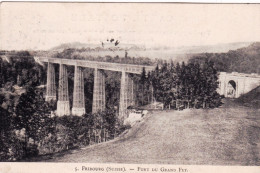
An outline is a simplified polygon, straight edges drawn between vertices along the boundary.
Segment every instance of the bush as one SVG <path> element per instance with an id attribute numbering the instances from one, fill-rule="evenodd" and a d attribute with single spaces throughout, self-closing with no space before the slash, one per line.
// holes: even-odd
<path id="1" fill-rule="evenodd" d="M 9 136 L 8 139 L 1 139 L 0 157 L 0 161 L 14 161 L 19 160 L 25 157 L 26 155 L 26 153 L 25 142 L 19 139 L 13 131 Z"/>
<path id="2" fill-rule="evenodd" d="M 125 130 L 129 128 L 129 127 L 121 125 L 118 121 L 114 110 L 108 110 L 107 111 L 95 113 L 96 114 L 87 114 L 81 117 L 75 116 L 70 115 L 70 116 L 57 117 L 53 117 L 53 124 L 55 124 L 54 130 L 42 137 L 39 141 L 40 141 L 38 145 L 39 154 L 47 154 L 61 151 L 83 146 L 89 145 L 95 143 L 109 140 L 113 138 L 121 133 Z"/>

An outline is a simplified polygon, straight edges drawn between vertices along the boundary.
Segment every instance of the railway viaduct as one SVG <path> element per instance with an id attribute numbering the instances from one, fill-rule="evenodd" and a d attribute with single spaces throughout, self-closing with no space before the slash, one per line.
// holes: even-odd
<path id="1" fill-rule="evenodd" d="M 93 100 L 92 113 L 105 110 L 105 79 L 104 70 L 116 71 L 121 72 L 120 100 L 119 109 L 119 117 L 125 117 L 127 107 L 134 104 L 134 94 L 133 88 L 134 82 L 129 74 L 141 74 L 144 67 L 147 72 L 153 70 L 154 66 L 133 65 L 129 64 L 125 64 L 102 62 L 70 59 L 66 59 L 43 57 L 35 57 L 35 61 L 43 63 L 48 63 L 47 76 L 47 82 L 46 101 L 56 100 L 56 94 L 55 73 L 54 64 L 59 64 L 59 82 L 57 108 L 57 115 L 60 116 L 72 114 L 80 116 L 85 114 L 84 91 L 84 81 L 83 68 L 94 68 L 94 85 Z M 68 87 L 68 81 L 67 66 L 75 66 L 74 78 L 74 82 L 73 99 L 72 112 L 70 109 Z"/>
<path id="2" fill-rule="evenodd" d="M 47 82 L 46 101 L 56 100 L 56 94 L 55 73 L 54 64 L 59 64 L 59 86 L 58 90 L 57 113 L 58 116 L 68 115 L 71 114 L 80 116 L 85 114 L 84 91 L 84 81 L 83 68 L 94 68 L 94 84 L 93 101 L 92 112 L 94 113 L 105 110 L 105 78 L 104 71 L 107 70 L 121 72 L 119 115 L 121 117 L 125 117 L 127 107 L 134 104 L 134 93 L 133 88 L 134 82 L 129 74 L 141 74 L 144 67 L 147 72 L 154 69 L 154 66 L 149 66 L 125 64 L 104 62 L 82 60 L 53 58 L 45 57 L 35 57 L 35 61 L 42 63 L 48 63 Z M 217 90 L 220 95 L 231 98 L 236 98 L 250 91 L 260 85 L 260 75 L 254 74 L 248 74 L 233 72 L 232 73 L 220 72 L 219 75 L 219 86 Z M 68 81 L 67 66 L 75 66 L 74 79 L 73 101 L 72 112 L 70 109 L 68 87 Z"/>

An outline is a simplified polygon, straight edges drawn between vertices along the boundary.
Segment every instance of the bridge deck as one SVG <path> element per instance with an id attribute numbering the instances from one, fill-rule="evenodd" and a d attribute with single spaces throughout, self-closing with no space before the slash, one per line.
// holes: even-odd
<path id="1" fill-rule="evenodd" d="M 131 64 L 110 63 L 108 62 L 90 61 L 86 60 L 68 59 L 55 58 L 43 57 L 34 57 L 38 60 L 42 62 L 48 62 L 60 64 L 70 65 L 91 68 L 96 68 L 105 70 L 116 71 L 124 71 L 128 73 L 141 74 L 142 72 L 143 67 L 145 68 L 146 72 L 152 71 L 155 67 L 156 66 L 135 65 Z"/>

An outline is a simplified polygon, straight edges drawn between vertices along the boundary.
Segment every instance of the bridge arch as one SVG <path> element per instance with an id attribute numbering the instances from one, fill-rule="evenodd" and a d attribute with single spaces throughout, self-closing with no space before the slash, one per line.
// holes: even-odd
<path id="1" fill-rule="evenodd" d="M 236 98 L 237 88 L 237 82 L 236 82 L 233 80 L 228 80 L 227 87 L 227 97 L 232 98 Z"/>

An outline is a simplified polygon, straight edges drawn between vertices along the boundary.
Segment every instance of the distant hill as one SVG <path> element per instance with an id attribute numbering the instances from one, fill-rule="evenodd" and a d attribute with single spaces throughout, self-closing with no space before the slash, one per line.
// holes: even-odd
<path id="1" fill-rule="evenodd" d="M 101 41 L 100 44 L 89 44 L 77 42 L 73 42 L 71 43 L 65 43 L 55 47 L 51 48 L 50 51 L 62 51 L 65 49 L 71 49 L 69 48 L 76 49 L 88 48 L 92 49 L 99 48 L 104 48 L 104 50 L 108 50 L 110 48 L 127 49 L 150 50 L 154 50 L 167 51 L 171 50 L 175 52 L 177 54 L 185 54 L 202 53 L 206 53 L 204 52 L 211 53 L 220 53 L 226 52 L 230 50 L 235 50 L 239 48 L 246 47 L 253 43 L 251 42 L 246 42 L 230 43 L 220 44 L 201 46 L 188 46 L 174 47 L 166 46 L 154 47 L 150 47 L 150 48 L 143 45 L 139 45 L 131 44 L 119 43 L 116 47 L 113 41 L 113 43 L 108 42 L 103 42 L 103 47 Z"/>
<path id="2" fill-rule="evenodd" d="M 260 42 L 255 42 L 246 47 L 240 48 L 236 50 L 231 50 L 225 53 L 205 53 L 195 54 L 191 56 L 189 61 L 191 62 L 195 62 L 202 63 L 207 59 L 208 59 L 214 62 L 216 67 L 219 71 L 230 72 L 251 73 L 260 73 Z"/>
<path id="3" fill-rule="evenodd" d="M 50 51 L 58 51 L 60 52 L 66 49 L 84 49 L 87 51 L 100 51 L 100 50 L 104 51 L 109 50 L 113 51 L 118 50 L 131 50 L 129 49 L 136 50 L 144 50 L 145 48 L 144 46 L 140 45 L 129 44 L 119 43 L 116 47 L 115 42 L 103 42 L 103 45 L 101 41 L 100 44 L 89 44 L 77 42 L 72 42 L 74 43 L 65 43 L 50 49 Z"/>
<path id="4" fill-rule="evenodd" d="M 86 44 L 78 42 L 75 42 L 71 43 L 65 43 L 57 46 L 50 49 L 50 51 L 62 51 L 66 49 L 72 48 L 75 49 L 79 49 L 88 47 L 92 47 L 94 46 L 90 44 Z"/>
<path id="5" fill-rule="evenodd" d="M 229 51 L 230 50 L 236 50 L 236 49 L 249 46 L 253 42 L 236 42 L 238 43 L 233 43 L 217 44 L 213 45 L 197 46 L 190 46 L 174 47 L 170 48 L 172 47 L 163 48 L 166 50 L 175 50 L 173 51 L 177 54 L 189 54 L 206 53 L 224 53 Z M 159 49 L 158 47 L 157 49 Z"/>
<path id="6" fill-rule="evenodd" d="M 250 42 L 232 43 L 203 46 L 192 46 L 172 47 L 168 46 L 160 47 L 147 47 L 143 45 L 139 45 L 119 43 L 116 47 L 114 43 L 106 42 L 100 42 L 100 44 L 88 44 L 77 42 L 72 43 L 68 43 L 62 44 L 51 49 L 49 51 L 61 52 L 67 49 L 76 49 L 81 51 L 79 52 L 91 52 L 91 56 L 111 56 L 113 57 L 117 55 L 121 57 L 125 55 L 125 51 L 127 51 L 129 57 L 142 57 L 154 59 L 158 58 L 168 60 L 172 59 L 177 62 L 183 61 L 187 61 L 189 58 L 195 54 L 208 52 L 209 53 L 220 53 L 227 52 L 230 50 L 236 50 L 236 49 L 248 46 L 251 44 Z"/>

